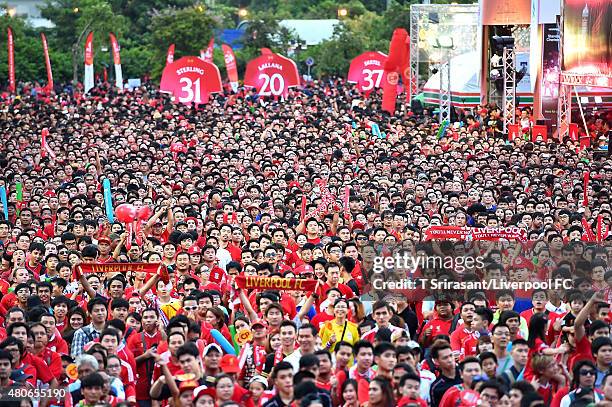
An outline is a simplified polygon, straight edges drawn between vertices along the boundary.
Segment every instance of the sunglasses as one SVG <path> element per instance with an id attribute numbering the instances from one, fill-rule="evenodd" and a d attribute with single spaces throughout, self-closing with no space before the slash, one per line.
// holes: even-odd
<path id="1" fill-rule="evenodd" d="M 580 370 L 579 373 L 582 376 L 595 376 L 596 374 L 597 373 L 593 370 Z"/>

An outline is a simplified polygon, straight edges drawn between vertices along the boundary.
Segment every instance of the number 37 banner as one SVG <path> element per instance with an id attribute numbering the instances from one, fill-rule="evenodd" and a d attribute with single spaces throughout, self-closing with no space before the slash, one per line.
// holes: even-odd
<path id="1" fill-rule="evenodd" d="M 161 91 L 173 94 L 177 101 L 184 104 L 200 104 L 207 103 L 211 93 L 217 93 L 222 92 L 222 86 L 220 73 L 216 65 L 202 60 L 198 57 L 192 56 L 187 56 L 179 59 L 167 65 L 164 69 L 161 80 L 160 87 Z"/>
<path id="2" fill-rule="evenodd" d="M 367 51 L 354 58 L 351 62 L 347 79 L 350 82 L 357 83 L 358 90 L 368 94 L 375 88 L 382 88 L 385 80 L 384 67 L 387 57 L 384 53 L 376 51 Z"/>

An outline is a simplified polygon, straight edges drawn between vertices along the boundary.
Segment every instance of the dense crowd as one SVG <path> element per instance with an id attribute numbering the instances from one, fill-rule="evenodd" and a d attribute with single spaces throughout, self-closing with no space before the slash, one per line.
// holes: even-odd
<path id="1" fill-rule="evenodd" d="M 253 91 L 214 96 L 206 106 L 180 106 L 148 85 L 121 95 L 101 84 L 85 98 L 76 91 L 48 97 L 26 88 L 20 97 L 1 98 L 0 184 L 6 189 L 6 216 L 0 222 L 0 319 L 0 383 L 3 406 L 212 406 L 527 407 L 612 406 L 612 342 L 610 333 L 612 294 L 611 198 L 612 162 L 605 153 L 571 140 L 529 141 L 529 110 L 520 113 L 526 136 L 509 141 L 502 130 L 499 107 L 484 105 L 458 112 L 456 123 L 441 129 L 430 111 L 402 106 L 394 116 L 380 112 L 380 94 L 364 98 L 350 85 L 337 80 L 312 83 L 280 100 L 261 98 Z M 515 283 L 563 281 L 563 287 L 488 290 L 380 289 L 381 283 L 406 281 L 466 282 L 506 281 Z M 521 229 L 525 239 L 426 241 L 430 228 L 438 226 L 503 231 Z M 593 147 L 604 144 L 611 122 L 605 113 L 588 118 Z M 451 258 L 450 265 L 420 261 L 414 269 L 396 263 L 378 269 L 381 259 L 401 257 L 414 259 Z M 109 179 L 115 216 L 110 222 L 103 182 Z M 122 221 L 125 205 L 132 205 L 140 216 Z M 472 266 L 457 263 L 468 255 L 480 260 Z"/>

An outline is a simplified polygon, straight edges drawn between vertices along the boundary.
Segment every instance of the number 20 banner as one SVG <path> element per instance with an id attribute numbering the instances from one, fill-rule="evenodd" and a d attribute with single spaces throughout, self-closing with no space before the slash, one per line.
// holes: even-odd
<path id="1" fill-rule="evenodd" d="M 296 64 L 290 59 L 277 54 L 272 53 L 262 55 L 250 61 L 246 68 L 244 82 L 244 86 L 255 87 L 260 95 L 265 96 L 287 96 L 289 88 L 300 84 L 299 75 Z"/>
<path id="2" fill-rule="evenodd" d="M 179 59 L 167 65 L 164 69 L 161 80 L 160 87 L 160 91 L 171 93 L 180 103 L 187 104 L 202 104 L 207 103 L 211 93 L 217 93 L 222 92 L 222 86 L 220 73 L 216 65 L 204 61 L 198 57 L 194 56 L 187 56 Z"/>
<path id="3" fill-rule="evenodd" d="M 347 79 L 350 82 L 357 83 L 358 89 L 367 94 L 375 88 L 383 88 L 383 81 L 386 81 L 384 73 L 384 65 L 387 58 L 387 55 L 381 52 L 375 51 L 367 51 L 354 58 L 351 62 Z"/>

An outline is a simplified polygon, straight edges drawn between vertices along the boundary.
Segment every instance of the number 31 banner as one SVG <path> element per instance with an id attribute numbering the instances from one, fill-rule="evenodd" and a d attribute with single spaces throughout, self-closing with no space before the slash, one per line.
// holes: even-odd
<path id="1" fill-rule="evenodd" d="M 369 93 L 375 88 L 381 88 L 385 80 L 384 67 L 387 57 L 384 53 L 376 51 L 367 51 L 354 58 L 351 62 L 347 79 L 350 82 L 357 83 L 358 89 L 362 92 Z"/>
<path id="2" fill-rule="evenodd" d="M 216 65 L 206 62 L 195 56 L 187 56 L 179 59 L 167 65 L 164 69 L 161 80 L 160 87 L 160 91 L 171 93 L 180 103 L 187 104 L 193 103 L 198 104 L 208 103 L 210 93 L 217 93 L 222 92 L 222 86 L 220 73 Z"/>
<path id="3" fill-rule="evenodd" d="M 291 59 L 272 53 L 262 55 L 250 61 L 246 68 L 244 82 L 244 86 L 255 87 L 260 95 L 265 96 L 287 96 L 289 88 L 300 84 L 299 74 L 295 63 Z"/>

